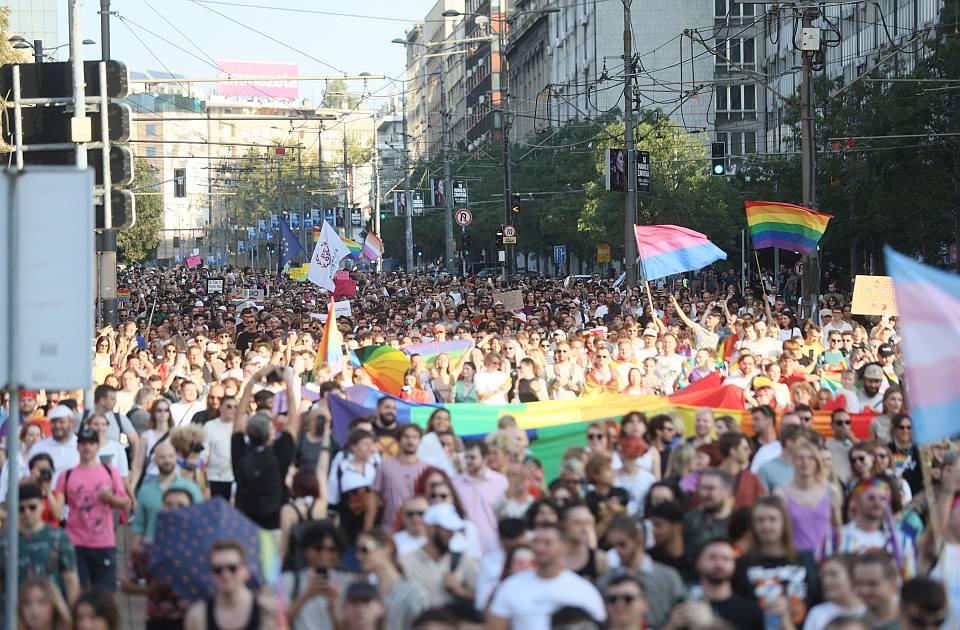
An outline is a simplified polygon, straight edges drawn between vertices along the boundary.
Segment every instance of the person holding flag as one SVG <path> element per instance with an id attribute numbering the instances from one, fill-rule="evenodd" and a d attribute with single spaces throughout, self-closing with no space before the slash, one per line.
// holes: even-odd
<path id="1" fill-rule="evenodd" d="M 332 294 L 335 289 L 334 276 L 341 260 L 349 255 L 350 251 L 330 224 L 324 221 L 319 237 L 313 252 L 307 277 L 313 283 L 325 289 Z"/>

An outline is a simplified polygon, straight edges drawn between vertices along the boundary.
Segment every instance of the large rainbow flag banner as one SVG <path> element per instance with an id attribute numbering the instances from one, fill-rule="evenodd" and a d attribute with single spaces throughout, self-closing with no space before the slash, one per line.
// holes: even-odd
<path id="1" fill-rule="evenodd" d="M 781 202 L 745 201 L 747 220 L 754 249 L 777 247 L 807 255 L 814 250 L 823 235 L 832 216 L 816 212 L 803 207 Z"/>
<path id="2" fill-rule="evenodd" d="M 452 366 L 460 361 L 464 355 L 472 349 L 475 345 L 474 339 L 458 340 L 440 342 L 433 342 L 407 345 L 402 351 L 409 356 L 419 354 L 423 358 L 424 366 L 429 368 L 434 366 L 437 358 L 440 354 L 447 354 L 450 359 Z"/>

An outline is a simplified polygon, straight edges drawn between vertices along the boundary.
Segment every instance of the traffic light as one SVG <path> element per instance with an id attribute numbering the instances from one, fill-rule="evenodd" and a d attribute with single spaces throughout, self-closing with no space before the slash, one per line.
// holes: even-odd
<path id="1" fill-rule="evenodd" d="M 386 211 L 382 211 L 382 209 L 379 214 L 380 220 L 382 221 L 386 220 L 388 215 Z"/>
<path id="2" fill-rule="evenodd" d="M 715 175 L 722 176 L 726 174 L 726 159 L 725 142 L 715 142 L 711 144 L 712 164 L 712 173 Z"/>
<path id="3" fill-rule="evenodd" d="M 514 195 L 512 200 L 511 209 L 512 215 L 517 216 L 520 212 L 520 195 Z"/>
<path id="4" fill-rule="evenodd" d="M 462 234 L 462 248 L 464 256 L 469 256 L 470 254 L 471 240 L 472 242 L 471 236 L 466 234 Z"/>
<path id="5" fill-rule="evenodd" d="M 504 225 L 499 225 L 496 230 L 495 237 L 496 247 L 499 251 L 504 249 Z"/>

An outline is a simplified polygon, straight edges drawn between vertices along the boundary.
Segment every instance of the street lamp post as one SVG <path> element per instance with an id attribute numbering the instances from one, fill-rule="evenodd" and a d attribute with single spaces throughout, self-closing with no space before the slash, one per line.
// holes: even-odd
<path id="1" fill-rule="evenodd" d="M 51 48 L 44 48 L 43 41 L 39 39 L 33 40 L 32 44 L 23 37 L 19 35 L 14 35 L 7 40 L 13 44 L 13 48 L 19 50 L 24 50 L 31 49 L 33 52 L 34 62 L 39 64 L 44 62 L 45 58 L 52 60 L 56 60 L 47 53 L 50 53 L 70 45 L 64 44 Z M 96 45 L 95 41 L 91 39 L 83 39 L 82 45 Z"/>

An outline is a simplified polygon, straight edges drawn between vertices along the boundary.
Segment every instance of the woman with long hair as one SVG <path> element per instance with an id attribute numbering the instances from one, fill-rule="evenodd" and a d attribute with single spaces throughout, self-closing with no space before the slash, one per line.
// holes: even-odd
<path id="1" fill-rule="evenodd" d="M 414 368 L 410 368 L 404 373 L 402 390 L 400 396 L 401 400 L 411 402 L 424 404 L 432 402 L 430 395 L 423 387 L 421 381 L 419 372 Z"/>
<path id="2" fill-rule="evenodd" d="M 896 474 L 896 462 L 891 448 L 885 444 L 873 442 L 872 447 L 875 463 L 875 467 L 879 474 L 883 474 L 891 478 L 896 480 L 898 491 L 904 504 L 910 503 L 913 499 L 913 492 L 908 482 Z"/>
<path id="3" fill-rule="evenodd" d="M 586 433 L 587 445 L 590 454 L 611 454 L 611 448 L 609 435 L 602 423 L 597 422 L 593 422 L 588 425 Z"/>
<path id="4" fill-rule="evenodd" d="M 157 477 L 159 472 L 152 456 L 156 444 L 169 438 L 171 427 L 171 404 L 169 400 L 163 397 L 158 397 L 150 408 L 150 413 L 147 420 L 147 429 L 142 435 L 135 453 L 131 474 L 132 487 L 137 488 L 144 481 Z"/>
<path id="5" fill-rule="evenodd" d="M 817 553 L 832 529 L 841 526 L 839 514 L 842 497 L 834 494 L 827 478 L 827 470 L 823 465 L 819 447 L 804 439 L 800 439 L 794 448 L 793 457 L 794 477 L 792 481 L 777 488 L 774 493 L 784 500 L 792 525 L 794 544 L 798 550 Z"/>
<path id="6" fill-rule="evenodd" d="M 892 439 L 888 445 L 892 454 L 896 474 L 908 484 L 913 495 L 915 496 L 922 492 L 923 484 L 920 455 L 919 449 L 913 438 L 913 420 L 908 414 L 898 413 L 891 419 Z"/>
<path id="7" fill-rule="evenodd" d="M 549 398 L 546 382 L 538 373 L 536 364 L 531 358 L 527 357 L 520 360 L 518 368 L 514 402 L 524 403 L 544 401 Z"/>
<path id="8" fill-rule="evenodd" d="M 890 385 L 883 394 L 882 401 L 882 413 L 870 420 L 870 432 L 871 438 L 888 444 L 894 436 L 891 429 L 893 417 L 904 411 L 904 400 L 901 388 L 897 385 Z"/>
<path id="9" fill-rule="evenodd" d="M 200 425 L 189 424 L 173 428 L 170 433 L 170 442 L 177 454 L 177 469 L 180 476 L 196 483 L 203 493 L 205 500 L 210 500 L 210 489 L 207 481 L 205 460 L 202 455 L 204 449 L 205 435 Z"/>
<path id="10" fill-rule="evenodd" d="M 472 362 L 468 361 L 463 364 L 459 378 L 454 385 L 452 390 L 453 402 L 457 403 L 466 402 L 477 402 L 477 398 L 476 387 L 474 381 L 474 377 L 476 373 L 476 365 Z"/>
<path id="11" fill-rule="evenodd" d="M 596 521 L 588 506 L 584 503 L 578 502 L 566 506 L 561 513 L 561 525 L 567 547 L 565 562 L 568 568 L 586 579 L 592 581 L 608 572 L 609 566 L 605 553 L 598 546 Z"/>
<path id="12" fill-rule="evenodd" d="M 385 630 L 406 630 L 412 627 L 416 617 L 430 606 L 430 595 L 423 585 L 416 581 L 405 578 L 396 556 L 396 549 L 392 537 L 381 529 L 375 529 L 361 532 L 357 538 L 356 553 L 362 572 L 376 577 L 376 587 L 384 603 L 386 610 L 386 619 Z"/>
<path id="13" fill-rule="evenodd" d="M 789 619 L 796 628 L 800 628 L 811 604 L 820 600 L 820 587 L 813 553 L 798 550 L 794 545 L 791 521 L 785 502 L 778 496 L 760 497 L 750 511 L 750 521 L 749 550 L 737 560 L 733 583 L 734 592 L 743 597 L 757 600 L 768 613 Z"/>
<path id="14" fill-rule="evenodd" d="M 22 581 L 19 587 L 19 593 L 17 606 L 18 630 L 69 630 L 71 626 L 71 613 L 62 595 L 49 579 L 33 577 Z"/>
<path id="15" fill-rule="evenodd" d="M 433 366 L 430 370 L 430 387 L 434 394 L 435 402 L 440 403 L 449 403 L 454 402 L 453 397 L 453 389 L 456 379 L 451 369 L 451 363 L 449 355 L 445 353 L 440 353 L 436 358 Z"/>
<path id="16" fill-rule="evenodd" d="M 121 626 L 119 610 L 115 601 L 113 594 L 99 588 L 93 588 L 81 594 L 73 606 L 72 613 L 74 625 L 72 630 L 120 630 Z"/>
<path id="17" fill-rule="evenodd" d="M 135 371 L 126 368 L 119 376 L 121 388 L 116 393 L 116 405 L 114 409 L 115 413 L 126 415 L 134 404 L 134 399 L 141 385 L 140 378 Z"/>
<path id="18" fill-rule="evenodd" d="M 425 430 L 420 442 L 417 453 L 420 460 L 442 469 L 449 475 L 454 475 L 456 471 L 453 461 L 448 457 L 441 440 L 441 436 L 452 433 L 451 415 L 447 409 L 441 407 L 434 410 L 429 417 Z"/>
<path id="19" fill-rule="evenodd" d="M 852 562 L 852 556 L 840 554 L 829 557 L 821 562 L 819 573 L 820 581 L 822 586 L 823 602 L 812 607 L 809 611 L 803 626 L 803 630 L 824 630 L 835 619 L 839 617 L 862 617 L 865 611 L 865 607 L 853 587 L 851 572 Z"/>
<path id="20" fill-rule="evenodd" d="M 289 570 L 293 568 L 291 564 L 292 553 L 290 547 L 291 530 L 302 522 L 323 520 L 327 513 L 327 501 L 322 495 L 321 489 L 316 471 L 301 470 L 294 474 L 291 486 L 291 496 L 287 503 L 281 506 L 280 513 L 280 556 L 284 562 L 284 569 Z"/>

